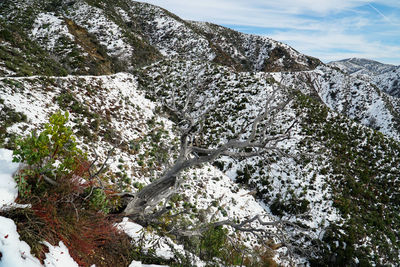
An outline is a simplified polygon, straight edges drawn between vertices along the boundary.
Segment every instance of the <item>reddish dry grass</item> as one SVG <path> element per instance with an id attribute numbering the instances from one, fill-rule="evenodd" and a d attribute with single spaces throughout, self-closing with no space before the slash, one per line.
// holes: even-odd
<path id="1" fill-rule="evenodd" d="M 57 207 L 46 201 L 46 203 L 38 204 L 32 207 L 33 212 L 39 219 L 45 223 L 45 229 L 41 230 L 45 232 L 45 239 L 55 246 L 61 240 L 68 247 L 70 254 L 80 266 L 89 266 L 93 264 L 97 266 L 109 266 L 110 263 L 120 266 L 127 266 L 130 262 L 123 259 L 130 259 L 129 252 L 131 246 L 129 238 L 115 227 L 116 220 L 101 213 L 88 210 L 75 213 L 74 207 L 65 205 Z M 114 254 L 104 249 L 104 247 L 114 247 Z M 44 256 L 44 251 L 39 254 Z"/>
<path id="2" fill-rule="evenodd" d="M 91 208 L 84 196 L 85 190 L 94 185 L 92 181 L 83 180 L 82 177 L 88 178 L 87 172 L 90 165 L 87 161 L 77 162 L 77 167 L 74 172 L 57 180 L 58 186 L 41 185 L 42 189 L 32 182 L 32 194 L 24 199 L 18 199 L 20 203 L 28 203 L 32 204 L 32 209 L 11 211 L 2 215 L 11 218 L 17 223 L 17 227 L 22 239 L 30 245 L 34 254 L 43 262 L 45 255 L 48 251 L 47 247 L 39 242 L 46 240 L 56 246 L 60 240 L 68 247 L 70 254 L 80 266 L 90 266 L 94 264 L 98 266 L 128 266 L 132 260 L 131 250 L 132 246 L 131 241 L 127 235 L 119 231 L 115 226 L 117 217 L 112 217 Z M 37 177 L 31 177 L 30 181 L 36 181 Z"/>

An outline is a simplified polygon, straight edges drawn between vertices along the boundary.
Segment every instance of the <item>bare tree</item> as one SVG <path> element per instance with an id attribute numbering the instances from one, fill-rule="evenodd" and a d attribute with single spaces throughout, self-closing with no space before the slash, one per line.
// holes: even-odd
<path id="1" fill-rule="evenodd" d="M 172 95 L 168 101 L 164 101 L 164 107 L 178 119 L 178 126 L 180 138 L 179 154 L 171 167 L 166 170 L 162 177 L 149 184 L 131 198 L 123 213 L 138 222 L 148 223 L 167 211 L 166 207 L 153 213 L 154 208 L 162 201 L 168 198 L 174 194 L 181 181 L 180 175 L 183 170 L 206 163 L 211 163 L 221 156 L 226 156 L 238 158 L 247 158 L 257 156 L 261 156 L 273 152 L 277 154 L 283 154 L 277 144 L 282 141 L 290 138 L 290 130 L 294 126 L 295 121 L 290 125 L 281 134 L 271 134 L 269 130 L 279 112 L 284 109 L 290 100 L 280 100 L 276 97 L 278 89 L 274 90 L 270 96 L 265 102 L 263 107 L 256 117 L 251 121 L 244 122 L 239 132 L 235 137 L 213 147 L 201 147 L 201 144 L 195 141 L 202 134 L 204 121 L 209 112 L 213 110 L 214 106 L 209 104 L 205 105 L 206 97 L 199 97 L 199 93 L 203 88 L 198 85 L 186 85 L 189 89 L 183 101 L 179 102 L 175 95 L 175 91 L 172 91 Z M 210 106 L 207 110 L 201 111 L 204 106 Z M 181 92 L 183 88 L 179 88 Z"/>
<path id="2" fill-rule="evenodd" d="M 143 188 L 136 194 L 130 193 L 131 198 L 122 214 L 142 225 L 155 225 L 160 224 L 159 218 L 163 215 L 167 216 L 171 219 L 189 212 L 185 211 L 173 215 L 165 214 L 169 211 L 168 202 L 169 198 L 175 194 L 183 180 L 181 175 L 184 170 L 207 163 L 212 163 L 220 157 L 224 156 L 233 158 L 244 159 L 254 157 L 264 158 L 268 161 L 271 155 L 287 156 L 286 152 L 281 148 L 280 143 L 291 138 L 291 131 L 298 121 L 294 118 L 283 124 L 278 121 L 281 115 L 292 99 L 281 92 L 291 90 L 276 82 L 275 87 L 255 114 L 247 120 L 241 118 L 241 125 L 236 125 L 234 136 L 228 137 L 228 133 L 215 145 L 205 145 L 199 141 L 206 131 L 205 127 L 207 118 L 215 113 L 216 108 L 215 99 L 207 93 L 202 94 L 206 83 L 200 82 L 196 84 L 186 84 L 176 90 L 172 89 L 169 96 L 163 100 L 163 106 L 168 113 L 174 117 L 180 138 L 178 154 L 171 166 L 167 168 L 161 177 Z M 311 255 L 316 253 L 316 247 L 307 242 L 307 246 L 301 243 L 306 240 L 310 241 L 316 239 L 309 236 L 308 231 L 291 220 L 274 220 L 264 214 L 256 214 L 252 217 L 246 218 L 239 222 L 232 218 L 216 221 L 212 218 L 208 223 L 193 224 L 189 227 L 176 224 L 168 225 L 168 233 L 179 238 L 201 236 L 210 228 L 220 226 L 227 226 L 234 230 L 252 235 L 262 244 L 264 248 L 273 250 L 282 246 L 286 247 L 290 256 L 298 253 L 305 255 Z M 309 216 L 308 214 L 296 215 L 296 218 Z M 164 200 L 164 206 L 159 206 Z M 277 125 L 281 126 L 277 132 Z"/>

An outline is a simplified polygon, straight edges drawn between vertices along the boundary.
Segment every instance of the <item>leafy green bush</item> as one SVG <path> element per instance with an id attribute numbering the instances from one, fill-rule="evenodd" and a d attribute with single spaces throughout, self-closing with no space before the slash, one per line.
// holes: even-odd
<path id="1" fill-rule="evenodd" d="M 39 135 L 34 130 L 29 137 L 21 138 L 17 138 L 15 145 L 16 148 L 13 153 L 13 161 L 25 163 L 31 167 L 26 172 L 31 176 L 35 176 L 39 178 L 42 174 L 55 180 L 60 176 L 72 172 L 77 164 L 76 165 L 78 159 L 84 159 L 85 157 L 84 153 L 76 147 L 76 140 L 70 127 L 66 126 L 69 116 L 67 111 L 64 115 L 59 111 L 50 117 L 49 122 L 45 124 L 44 129 Z M 22 185 L 24 183 L 18 183 Z"/>
<path id="2" fill-rule="evenodd" d="M 34 255 L 43 261 L 47 247 L 42 244 L 43 239 L 54 245 L 61 240 L 66 244 L 72 256 L 79 266 L 112 266 L 127 266 L 133 260 L 131 250 L 132 245 L 130 239 L 116 227 L 116 220 L 106 214 L 116 205 L 119 199 L 109 199 L 104 189 L 97 188 L 88 171 L 91 163 L 86 160 L 86 155 L 77 148 L 75 138 L 70 127 L 66 126 L 69 115 L 59 111 L 51 116 L 43 131 L 38 134 L 34 132 L 26 138 L 21 138 L 16 141 L 16 148 L 13 161 L 27 164 L 15 176 L 19 192 L 17 203 L 30 205 L 30 209 L 12 209 L 5 212 L 0 210 L 0 215 L 11 218 L 16 222 L 21 239 L 29 244 Z M 45 177 L 52 179 L 56 184 L 51 183 Z"/>

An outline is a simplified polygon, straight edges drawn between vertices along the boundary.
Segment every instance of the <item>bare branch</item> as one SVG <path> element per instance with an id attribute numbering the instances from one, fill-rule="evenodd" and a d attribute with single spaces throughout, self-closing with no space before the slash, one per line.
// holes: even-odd
<path id="1" fill-rule="evenodd" d="M 122 192 L 120 193 L 115 193 L 109 194 L 109 196 L 113 196 L 122 197 L 126 196 L 135 197 L 136 195 L 135 193 L 129 192 Z"/>
<path id="2" fill-rule="evenodd" d="M 58 184 L 57 182 L 47 176 L 43 174 L 41 176 L 45 181 L 54 186 L 57 186 Z"/>

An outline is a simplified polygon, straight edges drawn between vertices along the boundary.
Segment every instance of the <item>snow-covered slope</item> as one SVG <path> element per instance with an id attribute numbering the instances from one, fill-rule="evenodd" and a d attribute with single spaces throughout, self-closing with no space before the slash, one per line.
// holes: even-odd
<path id="1" fill-rule="evenodd" d="M 399 98 L 400 96 L 400 66 L 396 66 L 388 64 L 383 64 L 379 62 L 371 60 L 355 58 L 332 62 L 328 64 L 337 68 L 351 75 L 368 81 L 374 84 L 381 90 L 392 96 Z"/>
<path id="2" fill-rule="evenodd" d="M 270 38 L 256 35 L 244 34 L 215 24 L 200 22 L 191 22 L 192 25 L 204 33 L 213 45 L 217 47 L 217 55 L 219 58 L 215 62 L 221 61 L 227 65 L 234 65 L 238 70 L 255 71 L 289 71 L 310 70 L 321 64 L 319 60 L 300 53 L 288 45 L 281 43 Z"/>
<path id="3" fill-rule="evenodd" d="M 50 78 L 43 77 L 21 78 L 5 78 L 1 80 L 2 109 L 5 117 L 23 113 L 27 117 L 7 126 L 6 144 L 12 133 L 26 133 L 45 122 L 48 114 L 60 108 L 70 110 L 73 128 L 82 142 L 82 147 L 90 152 L 95 149 L 103 156 L 116 138 L 123 141 L 117 149 L 110 166 L 110 175 L 121 189 L 129 188 L 136 190 L 134 185 L 150 183 L 152 175 L 159 173 L 171 148 L 168 140 L 173 139 L 172 124 L 159 113 L 155 113 L 157 104 L 145 98 L 154 99 L 154 95 L 167 95 L 161 92 L 183 82 L 188 78 L 206 80 L 204 92 L 216 106 L 207 123 L 204 142 L 211 144 L 219 142 L 239 129 L 242 123 L 256 114 L 273 90 L 277 89 L 278 84 L 270 74 L 233 73 L 228 69 L 198 62 L 191 63 L 164 61 L 143 70 L 139 77 L 139 82 L 130 74 L 96 77 L 82 77 Z M 345 209 L 357 209 L 364 205 L 360 215 L 373 211 L 364 197 L 353 195 L 352 206 L 345 208 L 342 198 L 346 198 L 346 173 L 351 171 L 359 183 L 363 183 L 362 172 L 374 166 L 373 172 L 376 178 L 367 181 L 390 195 L 390 191 L 398 187 L 392 177 L 396 176 L 397 170 L 391 168 L 399 156 L 384 144 L 390 140 L 377 138 L 375 133 L 335 114 L 317 104 L 297 98 L 277 122 L 276 127 L 283 127 L 296 117 L 299 122 L 293 133 L 293 140 L 289 143 L 284 142 L 279 145 L 291 149 L 290 157 L 233 161 L 224 157 L 218 165 L 224 172 L 218 171 L 211 165 L 188 172 L 181 192 L 183 199 L 198 209 L 206 211 L 205 216 L 217 215 L 220 219 L 229 218 L 242 219 L 259 213 L 271 219 L 284 218 L 298 221 L 307 227 L 306 233 L 317 240 L 331 231 L 332 225 L 344 231 L 330 242 L 348 239 L 347 228 L 355 213 L 343 213 Z M 375 238 L 382 233 L 378 231 L 370 241 L 352 241 L 348 246 L 369 246 L 378 254 L 389 253 L 381 238 Z M 338 164 L 342 159 L 336 151 L 343 151 L 360 164 L 356 172 L 350 166 Z M 265 203 L 261 206 L 251 195 L 249 190 L 238 187 L 234 180 L 246 184 L 255 190 L 256 194 Z M 352 146 L 336 147 L 335 143 L 343 133 L 347 136 L 354 134 L 351 138 Z M 324 254 L 339 253 L 346 247 L 338 247 L 334 250 L 328 249 Z M 153 143 L 152 136 L 161 131 L 161 142 Z M 303 262 L 311 255 L 305 254 L 291 260 Z M 277 259 L 283 260 L 286 250 L 277 250 Z M 394 207 L 384 203 L 388 217 Z M 297 218 L 293 215 L 308 211 L 307 217 Z M 157 153 L 151 157 L 146 151 L 156 149 Z M 298 246 L 308 246 L 301 237 Z M 278 93 L 283 97 L 288 93 L 286 89 Z M 371 148 L 374 153 L 371 157 L 366 151 Z M 330 131 L 342 129 L 341 135 Z M 378 183 L 385 178 L 385 188 Z M 394 174 L 385 175 L 385 168 Z M 255 240 L 247 244 L 251 246 L 256 245 Z M 142 139 L 139 147 L 133 145 Z M 318 122 L 309 116 L 320 118 Z M 379 198 L 373 203 L 382 203 Z M 359 258 L 367 257 L 360 253 Z M 159 159 L 154 166 L 155 158 Z M 383 258 L 389 262 L 391 258 Z M 166 88 L 162 84 L 171 86 Z M 331 136 L 325 139 L 324 135 Z"/>
<path id="4" fill-rule="evenodd" d="M 42 1 L 32 0 L 31 6 L 20 3 L 2 3 L 1 9 L 11 13 L 4 16 L 4 23 L 19 25 L 27 35 L 66 69 L 69 73 L 86 74 L 109 74 L 116 71 L 132 71 L 135 67 L 144 65 L 164 57 L 172 59 L 201 60 L 219 63 L 239 70 L 254 71 L 273 71 L 306 70 L 313 69 L 321 63 L 318 59 L 306 56 L 286 45 L 269 38 L 239 33 L 230 29 L 211 24 L 185 21 L 163 9 L 149 4 L 125 0 L 117 1 L 111 6 L 98 1 L 81 0 L 75 1 L 67 1 L 62 5 L 58 6 L 49 1 Z"/>
<path id="5" fill-rule="evenodd" d="M 132 2 L 132 20 L 137 22 L 139 28 L 144 39 L 148 40 L 150 44 L 156 47 L 165 57 L 174 59 L 201 60 L 210 61 L 232 67 L 238 70 L 256 71 L 265 70 L 271 71 L 298 70 L 307 70 L 312 69 L 321 63 L 319 60 L 303 55 L 292 48 L 284 44 L 273 40 L 269 38 L 240 33 L 227 28 L 207 23 L 202 23 L 189 21 L 185 21 L 163 9 L 152 5 L 136 2 Z"/>
<path id="6" fill-rule="evenodd" d="M 275 74 L 274 76 L 284 84 L 300 90 L 305 94 L 312 95 L 319 99 L 331 109 L 343 114 L 365 125 L 381 132 L 390 137 L 400 140 L 400 115 L 399 111 L 400 103 L 399 99 L 391 96 L 381 91 L 377 86 L 361 77 L 356 77 L 347 75 L 333 68 L 326 66 L 320 66 L 315 71 Z"/>
<path id="7" fill-rule="evenodd" d="M 218 165 L 232 178 L 255 189 L 258 195 L 274 214 L 286 218 L 309 211 L 308 216 L 300 220 L 312 232 L 316 233 L 325 227 L 323 240 L 334 243 L 327 245 L 322 257 L 328 259 L 332 253 L 338 257 L 337 264 L 348 264 L 354 260 L 338 260 L 353 248 L 365 246 L 375 251 L 370 255 L 386 255 L 376 262 L 394 263 L 398 261 L 397 257 L 390 259 L 398 251 L 391 245 L 384 245 L 388 233 L 382 233 L 383 237 L 375 231 L 372 239 L 359 239 L 350 236 L 349 229 L 356 229 L 357 235 L 369 228 L 368 213 L 375 213 L 375 201 L 382 202 L 376 198 L 373 202 L 367 196 L 372 188 L 363 183 L 372 182 L 387 194 L 388 185 L 377 185 L 382 182 L 391 184 L 397 182 L 397 163 L 392 157 L 398 157 L 398 143 L 334 112 L 326 107 L 321 98 L 334 109 L 340 106 L 332 103 L 328 96 L 332 81 L 339 83 L 338 90 L 350 90 L 346 99 L 352 100 L 350 91 L 356 90 L 358 86 L 344 86 L 342 73 L 326 67 L 326 73 L 320 70 L 288 74 L 248 73 L 234 73 L 225 68 L 197 62 L 164 61 L 144 69 L 138 84 L 149 92 L 149 97 L 162 96 L 168 97 L 177 92 L 183 98 L 185 89 L 183 85 L 188 79 L 195 84 L 201 84 L 204 91 L 197 98 L 200 102 L 204 94 L 215 105 L 210 116 L 210 121 L 206 120 L 204 141 L 211 146 L 240 131 L 243 121 L 251 121 L 269 95 L 270 90 L 278 90 L 277 100 L 292 95 L 293 99 L 292 105 L 275 122 L 278 130 L 297 118 L 299 124 L 293 131 L 293 140 L 279 144 L 290 150 L 289 156 L 281 158 L 270 157 L 247 160 L 232 161 L 224 158 Z M 379 90 L 366 83 L 360 86 L 358 104 L 351 105 L 368 107 L 359 117 L 382 116 L 382 120 L 377 122 L 388 135 L 398 138 L 398 134 L 391 125 L 392 119 L 388 108 L 384 102 Z M 296 83 L 294 89 L 278 86 L 286 81 L 314 81 L 305 84 Z M 342 109 L 341 113 L 355 116 L 358 112 Z M 393 212 L 397 209 L 393 202 L 387 208 Z M 389 194 L 394 202 L 396 189 Z M 357 258 L 367 260 L 361 251 Z M 373 101 L 369 107 L 366 103 L 370 97 Z M 302 88 L 303 94 L 312 95 L 308 97 L 297 91 Z M 328 71 L 333 71 L 330 81 Z M 319 102 L 314 99 L 321 94 Z M 299 75 L 295 79 L 289 75 Z M 316 262 L 322 262 L 321 258 Z"/>
<path id="8" fill-rule="evenodd" d="M 7 136 L 2 136 L 6 146 L 11 145 L 10 140 L 14 134 L 25 135 L 35 128 L 41 127 L 51 113 L 58 109 L 69 110 L 71 119 L 71 125 L 78 136 L 82 149 L 92 154 L 94 149 L 103 158 L 116 139 L 122 144 L 115 148 L 115 156 L 111 157 L 109 174 L 116 186 L 122 190 L 131 190 L 136 191 L 138 186 L 148 184 L 156 176 L 160 174 L 170 159 L 169 155 L 177 149 L 173 146 L 175 134 L 172 130 L 172 123 L 156 111 L 159 104 L 144 98 L 144 93 L 137 89 L 138 85 L 133 75 L 121 73 L 111 76 L 93 76 L 77 77 L 71 76 L 63 78 L 49 77 L 11 78 L 4 78 L 0 80 L 1 88 L 1 107 L 3 112 L 2 116 L 7 117 L 17 114 L 27 119 L 10 122 L 7 128 Z M 183 207 L 183 202 L 187 202 L 201 212 L 204 220 L 231 218 L 241 221 L 251 216 L 260 215 L 266 220 L 275 220 L 274 216 L 252 197 L 249 190 L 237 186 L 234 181 L 211 165 L 205 165 L 204 167 L 188 171 L 186 175 L 188 177 L 181 187 L 182 203 L 175 205 Z M 247 246 L 252 247 L 258 245 L 258 240 L 253 237 L 249 236 Z M 278 259 L 286 255 L 287 251 L 281 248 L 277 255 Z M 170 250 L 167 259 L 175 258 L 174 254 Z M 293 259 L 299 262 L 305 261 L 304 258 Z M 153 138 L 161 133 L 157 142 Z M 155 240 L 149 239 L 150 245 Z M 148 149 L 153 151 L 149 156 Z M 161 238 L 156 235 L 155 239 Z"/>
<path id="9" fill-rule="evenodd" d="M 395 97 L 400 98 L 400 66 L 388 72 L 376 76 L 372 78 L 372 81 L 376 84 L 378 88 L 391 95 Z"/>
<path id="10" fill-rule="evenodd" d="M 338 61 L 330 62 L 329 65 L 336 67 L 349 74 L 362 75 L 379 75 L 384 73 L 389 72 L 396 68 L 396 66 L 388 64 L 384 64 L 373 60 L 358 58 L 349 58 L 351 59 L 346 59 Z"/>
<path id="11" fill-rule="evenodd" d="M 268 124 L 269 133 L 278 133 L 290 128 L 291 138 L 274 143 L 281 153 L 273 153 L 248 159 L 222 157 L 216 162 L 186 171 L 176 199 L 171 204 L 171 213 L 177 214 L 189 210 L 192 214 L 179 216 L 174 225 L 194 228 L 211 221 L 229 219 L 239 222 L 256 215 L 269 222 L 283 219 L 293 223 L 282 233 L 276 227 L 256 225 L 271 232 L 267 245 L 253 235 L 229 231 L 230 237 L 249 257 L 265 248 L 266 257 L 284 265 L 303 264 L 346 266 L 361 264 L 397 266 L 399 261 L 399 178 L 400 102 L 397 96 L 399 68 L 370 61 L 353 59 L 325 66 L 317 59 L 301 54 L 291 47 L 266 37 L 244 34 L 217 25 L 183 20 L 160 7 L 133 1 L 72 0 L 52 1 L 0 1 L 0 103 L 0 147 L 13 148 L 16 135 L 28 135 L 33 129 L 42 127 L 50 114 L 59 109 L 69 111 L 73 129 L 83 150 L 93 157 L 95 152 L 103 159 L 111 148 L 116 145 L 107 176 L 117 190 L 135 192 L 158 177 L 172 161 L 178 146 L 177 118 L 171 116 L 160 106 L 174 97 L 180 104 L 191 89 L 196 88 L 194 117 L 209 107 L 210 111 L 203 124 L 204 133 L 193 141 L 205 147 L 213 147 L 237 135 L 265 106 L 269 98 L 274 105 L 285 99 L 287 103 L 280 114 L 272 114 Z M 191 265 L 201 266 L 207 264 L 198 258 L 201 252 L 190 250 L 188 240 L 174 240 L 165 232 L 146 232 L 146 228 L 124 220 L 120 226 L 135 239 L 138 230 L 142 230 L 145 250 L 150 255 L 159 244 L 159 256 L 182 265 L 182 254 L 187 254 Z M 131 266 L 146 266 L 139 262 L 133 262 Z"/>

